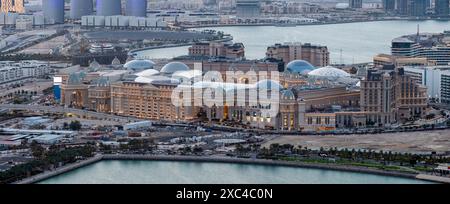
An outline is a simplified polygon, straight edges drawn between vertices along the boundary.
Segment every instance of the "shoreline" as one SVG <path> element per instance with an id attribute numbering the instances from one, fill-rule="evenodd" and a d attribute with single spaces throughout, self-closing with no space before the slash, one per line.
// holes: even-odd
<path id="1" fill-rule="evenodd" d="M 214 24 L 208 25 L 188 26 L 183 28 L 188 29 L 210 28 L 231 27 L 243 27 L 247 26 L 251 27 L 258 26 L 265 26 L 286 27 L 314 26 L 321 25 L 334 25 L 343 24 L 360 23 L 373 22 L 394 21 L 446 21 L 450 21 L 450 18 L 442 19 L 430 18 L 432 19 L 426 19 L 406 18 L 400 18 L 396 19 L 386 19 L 364 20 L 345 21 L 339 22 L 323 22 L 313 23 L 281 24 L 273 23 L 251 24 Z"/>
<path id="2" fill-rule="evenodd" d="M 146 47 L 133 49 L 128 52 L 128 55 L 133 55 L 137 53 L 135 52 L 140 52 L 145 51 L 159 49 L 171 48 L 189 46 L 190 46 L 196 43 L 194 42 L 188 42 L 190 43 L 173 44 L 163 45 Z M 234 40 L 232 36 L 221 39 L 217 40 L 211 40 L 206 42 L 226 42 Z"/>
<path id="3" fill-rule="evenodd" d="M 223 163 L 256 165 L 277 166 L 300 168 L 305 168 L 325 170 L 348 172 L 386 176 L 427 181 L 437 183 L 445 183 L 450 184 L 450 178 L 434 176 L 432 175 L 409 173 L 372 169 L 365 167 L 349 166 L 330 164 L 296 162 L 272 160 L 258 159 L 233 158 L 221 157 L 211 157 L 189 156 L 173 156 L 157 155 L 113 154 L 107 154 L 103 155 L 97 155 L 91 158 L 75 163 L 58 168 L 56 170 L 42 173 L 13 183 L 14 184 L 35 184 L 48 179 L 101 161 L 109 161 L 113 160 L 120 161 L 132 160 L 149 161 L 169 161 L 190 162 Z"/>
<path id="4" fill-rule="evenodd" d="M 365 20 L 346 21 L 340 22 L 331 22 L 309 23 L 287 24 L 268 23 L 260 24 L 215 24 L 209 25 L 187 26 L 182 28 L 189 30 L 206 28 L 217 29 L 228 27 L 255 27 L 259 26 L 264 27 L 281 27 L 279 28 L 288 27 L 295 27 L 310 26 L 333 25 L 345 24 L 360 23 L 382 22 L 385 21 L 450 21 L 450 18 L 446 19 L 425 19 L 403 18 L 398 19 L 387 19 Z M 155 50 L 160 49 L 181 47 L 193 45 L 195 43 L 194 42 L 188 43 L 166 45 L 154 46 L 141 48 L 137 48 L 129 51 L 127 55 L 133 55 L 137 53 L 135 52 L 140 52 L 150 50 Z M 219 42 L 224 42 L 229 41 L 235 39 L 232 35 L 231 38 L 227 39 L 217 40 Z"/>
<path id="5" fill-rule="evenodd" d="M 209 28 L 232 27 L 245 27 L 268 26 L 276 26 L 280 24 L 270 23 L 266 23 L 268 24 L 217 24 L 213 25 L 195 26 L 184 27 L 184 29 L 192 29 Z M 407 19 L 381 19 L 379 20 L 372 20 L 360 21 L 342 22 L 338 22 L 318 23 L 298 24 L 294 24 L 287 26 L 277 26 L 280 27 L 292 27 L 303 26 L 326 25 L 344 24 L 357 23 L 371 22 L 388 21 L 394 21 L 409 20 Z M 137 53 L 135 52 L 140 52 L 150 50 L 181 47 L 193 45 L 196 42 L 190 42 L 192 43 L 171 44 L 167 45 L 153 46 L 133 49 L 128 52 L 128 55 L 133 55 Z M 232 35 L 230 38 L 220 39 L 222 40 L 215 40 L 218 42 L 224 42 L 231 41 L 234 39 Z"/>
<path id="6" fill-rule="evenodd" d="M 186 26 L 182 28 L 188 29 L 209 28 L 231 27 L 242 27 L 249 26 L 247 27 L 264 26 L 286 27 L 308 26 L 323 25 L 349 24 L 354 23 L 376 22 L 387 21 L 401 21 L 408 20 L 414 21 L 435 20 L 433 19 L 378 19 L 374 20 L 357 20 L 353 21 L 333 22 L 326 22 L 312 23 L 282 24 L 272 23 L 250 24 L 216 24 L 206 25 L 190 26 Z"/>

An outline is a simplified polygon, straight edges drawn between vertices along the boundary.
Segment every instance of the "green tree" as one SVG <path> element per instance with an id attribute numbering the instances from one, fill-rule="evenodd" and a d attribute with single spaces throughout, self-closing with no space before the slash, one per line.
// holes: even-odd
<path id="1" fill-rule="evenodd" d="M 33 156 L 38 159 L 40 159 L 44 158 L 46 151 L 44 147 L 43 147 L 35 141 L 33 141 L 30 146 L 31 151 Z"/>
<path id="2" fill-rule="evenodd" d="M 74 131 L 78 131 L 80 130 L 82 126 L 80 122 L 80 121 L 75 120 L 77 121 L 72 121 L 69 126 L 70 129 Z"/>

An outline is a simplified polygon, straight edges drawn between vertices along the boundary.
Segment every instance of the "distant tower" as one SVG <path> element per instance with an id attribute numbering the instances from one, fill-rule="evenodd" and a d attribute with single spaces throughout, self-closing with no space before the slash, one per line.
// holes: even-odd
<path id="1" fill-rule="evenodd" d="M 42 0 L 42 4 L 43 8 L 44 16 L 46 22 L 51 24 L 54 23 L 64 23 L 64 0 Z"/>
<path id="2" fill-rule="evenodd" d="M 126 1 L 126 5 L 125 14 L 128 16 L 133 16 L 146 17 L 147 15 L 147 0 L 128 0 Z"/>
<path id="3" fill-rule="evenodd" d="M 384 10 L 387 11 L 394 11 L 396 7 L 396 0 L 383 0 L 382 2 Z"/>
<path id="4" fill-rule="evenodd" d="M 352 8 L 362 8 L 362 0 L 349 0 L 349 7 Z"/>
<path id="5" fill-rule="evenodd" d="M 121 15 L 121 9 L 122 5 L 121 4 L 121 0 L 97 0 L 96 3 L 96 11 L 98 16 L 106 16 Z"/>
<path id="6" fill-rule="evenodd" d="M 82 16 L 91 15 L 93 14 L 93 0 L 71 0 L 70 5 L 70 15 L 71 19 L 81 19 Z"/>
<path id="7" fill-rule="evenodd" d="M 444 17 L 448 17 L 450 12 L 449 11 L 449 0 L 435 0 L 435 13 L 437 16 Z"/>
<path id="8" fill-rule="evenodd" d="M 251 18 L 260 16 L 261 8 L 261 4 L 259 0 L 236 0 L 236 14 L 238 17 L 245 18 Z"/>
<path id="9" fill-rule="evenodd" d="M 1 12 L 10 13 L 8 12 L 20 13 L 24 13 L 25 11 L 24 4 L 24 0 L 0 0 L 0 7 Z"/>
<path id="10" fill-rule="evenodd" d="M 396 0 L 396 10 L 398 14 L 403 15 L 407 15 L 409 12 L 409 8 L 410 0 Z"/>
<path id="11" fill-rule="evenodd" d="M 410 16 L 414 16 L 419 17 L 424 16 L 426 15 L 427 1 L 428 0 L 410 0 L 409 10 L 409 14 Z"/>

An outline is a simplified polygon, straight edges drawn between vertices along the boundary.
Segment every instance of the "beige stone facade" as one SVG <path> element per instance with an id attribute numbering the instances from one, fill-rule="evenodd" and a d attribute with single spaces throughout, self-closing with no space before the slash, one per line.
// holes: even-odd
<path id="1" fill-rule="evenodd" d="M 326 46 L 314 45 L 308 43 L 304 44 L 298 43 L 287 43 L 285 44 L 276 44 L 267 48 L 266 57 L 281 60 L 286 64 L 294 60 L 303 60 L 307 61 L 313 65 L 317 67 L 324 67 L 330 65 L 330 54 Z"/>

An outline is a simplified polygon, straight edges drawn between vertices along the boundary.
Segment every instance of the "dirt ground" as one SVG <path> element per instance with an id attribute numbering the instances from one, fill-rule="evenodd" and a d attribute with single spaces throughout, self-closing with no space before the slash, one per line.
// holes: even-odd
<path id="1" fill-rule="evenodd" d="M 315 135 L 307 136 L 277 136 L 279 137 L 268 136 L 272 139 L 263 144 L 267 147 L 273 143 L 298 145 L 305 146 L 309 148 L 316 149 L 323 147 L 327 148 L 331 147 L 357 149 L 378 150 L 399 152 L 418 153 L 430 153 L 433 151 L 440 153 L 450 152 L 450 130 L 439 130 L 435 131 L 418 132 L 396 133 L 375 134 L 357 135 L 335 135 L 319 136 Z"/>
<path id="2" fill-rule="evenodd" d="M 59 46 L 63 45 L 66 43 L 65 38 L 64 36 L 59 36 L 57 37 L 56 37 L 47 41 L 42 42 L 20 51 L 20 53 L 31 54 L 50 54 L 51 50 L 52 49 Z"/>

